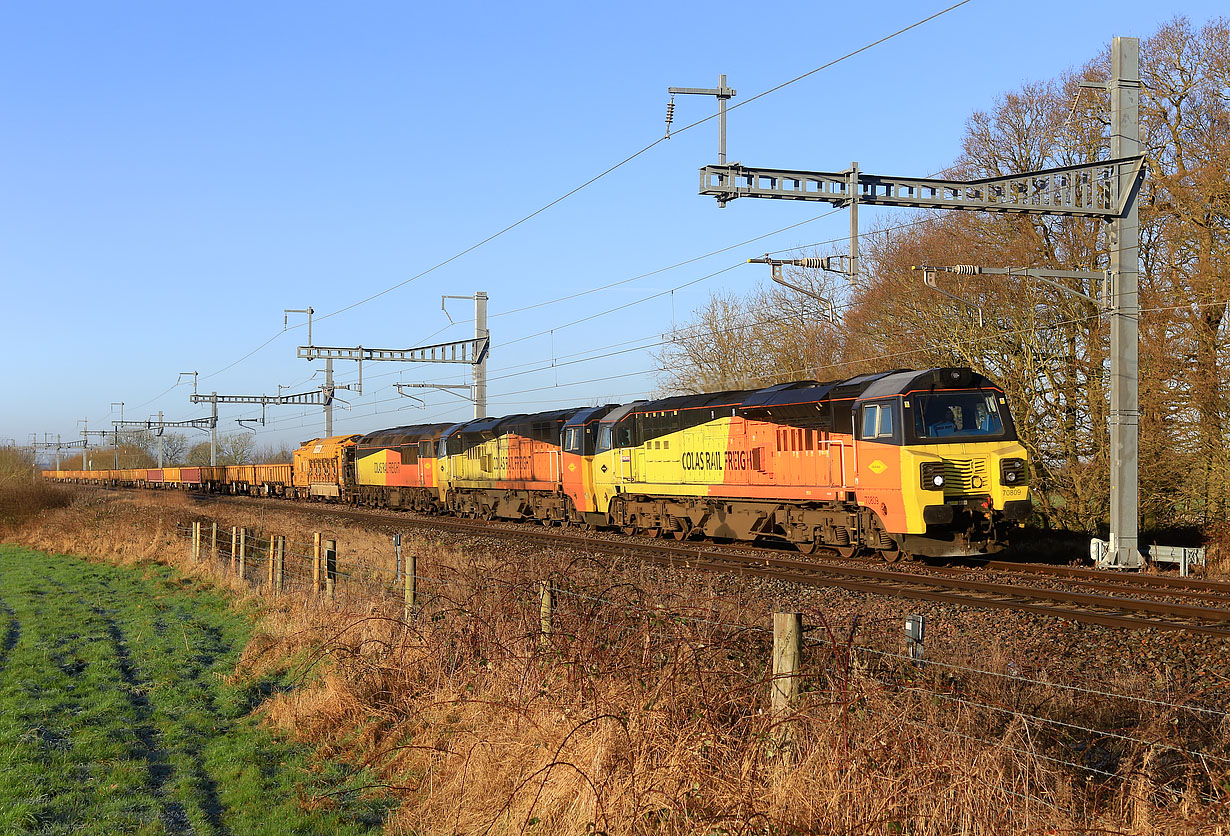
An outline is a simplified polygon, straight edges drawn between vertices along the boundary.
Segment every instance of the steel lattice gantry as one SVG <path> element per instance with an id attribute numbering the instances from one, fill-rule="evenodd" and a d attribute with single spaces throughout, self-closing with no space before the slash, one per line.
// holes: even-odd
<path id="1" fill-rule="evenodd" d="M 230 404 L 249 404 L 266 406 L 273 405 L 322 405 L 324 401 L 324 394 L 319 389 L 299 394 L 270 396 L 266 395 L 219 395 L 215 393 L 207 394 L 194 394 L 189 397 L 193 403 Z M 214 419 L 210 418 L 201 420 L 209 421 Z"/>
<path id="2" fill-rule="evenodd" d="M 861 205 L 1082 216 L 1109 219 L 1122 217 L 1139 184 L 1144 157 L 1136 156 L 1115 160 L 1050 169 L 1031 173 L 968 181 L 927 178 L 893 177 L 858 172 L 855 200 Z M 737 163 L 728 165 L 710 165 L 700 169 L 700 194 L 726 202 L 742 197 L 752 197 L 826 202 L 845 207 L 851 203 L 851 173 L 754 168 Z"/>
<path id="3" fill-rule="evenodd" d="M 1146 170 L 1140 150 L 1139 91 L 1139 39 L 1115 36 L 1111 50 L 1111 78 L 1104 84 L 1084 84 L 1110 93 L 1109 158 L 1104 161 L 969 181 L 872 175 L 859 171 L 856 163 L 843 173 L 748 167 L 738 163 L 706 166 L 700 170 L 700 194 L 717 198 L 720 205 L 741 197 L 818 201 L 851 208 L 851 275 L 857 275 L 857 210 L 859 204 L 899 207 L 1071 216 L 1101 218 L 1107 225 L 1110 331 L 1110 544 L 1102 566 L 1113 568 L 1137 568 L 1144 564 L 1138 545 L 1138 314 L 1139 230 L 1137 196 Z"/>
<path id="4" fill-rule="evenodd" d="M 271 405 L 325 405 L 327 394 L 319 388 L 303 393 L 271 396 L 265 395 L 220 395 L 215 392 L 207 394 L 199 394 L 195 391 L 190 397 L 191 403 L 211 403 L 212 413 L 209 418 L 195 420 L 208 422 L 211 433 L 211 466 L 217 466 L 216 451 L 217 441 L 216 432 L 218 416 L 218 404 L 249 404 L 262 406 L 262 424 L 264 420 L 264 408 Z"/>
<path id="5" fill-rule="evenodd" d="M 192 419 L 181 421 L 164 421 L 160 410 L 158 419 L 148 419 L 144 421 L 112 421 L 117 440 L 119 431 L 123 429 L 142 429 L 155 432 L 158 441 L 157 452 L 157 465 L 160 470 L 164 465 L 163 431 L 168 428 L 183 427 L 204 430 L 211 430 L 216 424 L 216 417 Z"/>
<path id="6" fill-rule="evenodd" d="M 333 360 L 350 360 L 359 363 L 358 393 L 362 393 L 362 366 L 364 362 L 377 361 L 464 364 L 472 366 L 475 374 L 475 382 L 472 388 L 476 418 L 486 416 L 486 362 L 490 346 L 490 336 L 486 332 L 485 316 L 486 294 L 477 294 L 477 304 L 483 312 L 476 318 L 477 328 L 485 335 L 467 339 L 405 349 L 378 349 L 359 346 L 351 347 L 297 346 L 297 358 L 310 360 L 325 359 L 329 365 L 329 381 L 325 386 L 332 391 L 331 364 Z M 458 387 L 434 387 L 426 385 L 422 388 L 462 388 Z M 326 425 L 331 428 L 332 420 L 328 416 Z"/>
<path id="7" fill-rule="evenodd" d="M 335 360 L 412 362 L 476 364 L 485 359 L 489 344 L 489 336 L 407 349 L 381 349 L 357 347 L 298 346 L 297 358 L 313 360 L 318 359 Z"/>
<path id="8" fill-rule="evenodd" d="M 127 429 L 131 429 L 162 432 L 163 429 L 182 427 L 205 430 L 209 429 L 214 423 L 214 419 L 210 417 L 179 421 L 166 421 L 151 419 L 143 421 L 126 420 L 122 421 L 111 421 L 117 431 Z"/>

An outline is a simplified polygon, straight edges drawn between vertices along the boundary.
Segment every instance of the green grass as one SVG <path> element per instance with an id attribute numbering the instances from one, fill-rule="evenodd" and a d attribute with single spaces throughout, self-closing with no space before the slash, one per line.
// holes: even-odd
<path id="1" fill-rule="evenodd" d="M 253 834 L 319 833 L 358 834 L 379 831 L 386 803 L 359 792 L 364 776 L 347 777 L 344 767 L 315 761 L 307 750 L 274 738 L 249 715 L 264 696 L 287 685 L 278 675 L 239 686 L 224 685 L 222 678 L 231 673 L 250 632 L 251 618 L 232 610 L 225 599 L 159 565 L 122 568 L 0 545 L 0 834 L 134 833 Z M 308 811 L 300 799 L 331 792 L 336 807 Z"/>

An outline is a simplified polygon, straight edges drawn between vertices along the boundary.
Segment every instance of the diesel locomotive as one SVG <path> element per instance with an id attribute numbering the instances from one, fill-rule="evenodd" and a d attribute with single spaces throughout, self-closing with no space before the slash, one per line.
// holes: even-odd
<path id="1" fill-rule="evenodd" d="M 486 519 L 531 520 L 546 524 L 612 528 L 659 537 L 790 543 L 805 553 L 828 548 L 844 555 L 876 554 L 890 561 L 913 556 L 968 556 L 1002 550 L 1010 533 L 1031 511 L 1026 450 L 1019 442 L 1002 388 L 966 367 L 887 371 L 834 382 L 799 381 L 757 389 L 700 394 L 481 419 L 455 424 L 420 424 L 308 441 L 295 452 L 291 465 L 45 473 L 49 479 L 147 487 L 180 487 L 404 509 Z"/>

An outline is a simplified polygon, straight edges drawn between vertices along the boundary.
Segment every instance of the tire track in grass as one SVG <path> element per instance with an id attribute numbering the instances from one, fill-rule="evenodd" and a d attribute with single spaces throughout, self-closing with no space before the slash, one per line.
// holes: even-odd
<path id="1" fill-rule="evenodd" d="M 117 661 L 117 667 L 129 705 L 137 721 L 133 731 L 141 746 L 140 755 L 146 761 L 151 793 L 158 803 L 160 810 L 159 817 L 167 834 L 194 834 L 185 806 L 180 802 L 167 799 L 164 787 L 174 776 L 174 768 L 160 742 L 161 736 L 153 723 L 154 713 L 145 692 L 150 685 L 141 679 L 129 653 L 125 636 L 107 610 L 94 605 L 91 610 L 102 619 Z"/>
<path id="2" fill-rule="evenodd" d="M 183 803 L 168 799 L 165 787 L 174 778 L 175 770 L 161 742 L 161 736 L 154 722 L 155 713 L 146 694 L 152 684 L 141 675 L 130 654 L 126 637 L 115 620 L 113 610 L 102 606 L 100 593 L 95 604 L 91 604 L 79 593 L 68 588 L 60 581 L 50 580 L 63 600 L 74 600 L 98 618 L 109 641 L 115 667 L 120 679 L 120 690 L 124 695 L 134 720 L 131 732 L 140 744 L 135 753 L 145 762 L 148 788 L 159 809 L 159 818 L 165 833 L 177 835 L 195 833 Z M 79 675 L 84 668 L 71 663 L 60 663 L 61 669 L 70 676 Z M 115 592 L 106 580 L 99 578 L 99 582 L 110 596 Z"/>
<path id="3" fill-rule="evenodd" d="M 0 783 L 15 782 L 5 788 L 6 800 L 16 812 L 0 813 L 4 826 L 22 825 L 20 832 L 0 826 L 3 832 L 62 833 L 71 821 L 81 818 L 70 804 L 62 804 L 65 785 L 89 786 L 93 780 L 89 762 L 72 758 L 74 724 L 83 708 L 68 659 L 74 652 L 80 633 L 63 631 L 52 637 L 45 632 L 48 625 L 79 625 L 78 613 L 69 611 L 63 598 L 51 593 L 47 578 L 29 573 L 27 555 L 0 554 L 0 576 L 12 603 L 3 603 L 18 629 L 6 628 L 4 661 L 0 665 L 0 692 L 5 704 L 0 714 L 0 738 L 5 741 L 6 756 L 0 764 Z"/>
<path id="4" fill-rule="evenodd" d="M 191 691 L 216 725 L 225 713 L 218 703 L 220 695 L 205 684 L 211 664 L 232 650 L 220 628 L 207 622 L 188 600 L 168 604 L 155 595 L 134 607 L 142 615 L 152 609 L 152 615 L 128 625 L 138 638 L 148 629 L 151 635 L 166 640 L 171 620 L 181 626 L 186 655 L 164 658 L 170 645 L 152 644 L 148 673 L 134 660 L 127 634 L 120 627 L 115 618 L 125 614 L 131 622 L 135 613 L 122 613 L 117 609 L 123 603 L 133 605 L 112 587 L 110 578 L 101 575 L 93 579 L 101 591 L 92 604 L 80 594 L 52 580 L 64 596 L 73 598 L 96 617 L 106 635 L 123 692 L 136 720 L 132 731 L 142 747 L 138 753 L 147 763 L 149 793 L 160 807 L 159 818 L 167 834 L 195 834 L 187 808 L 181 801 L 167 801 L 167 788 L 175 786 L 177 777 L 188 783 L 195 792 L 195 805 L 206 825 L 206 831 L 217 836 L 232 836 L 224 820 L 226 810 L 217 781 L 212 777 L 205 763 L 205 745 L 200 741 L 177 740 L 176 754 L 182 765 L 177 771 L 156 723 L 168 711 L 148 698 L 152 681 L 166 678 L 158 663 L 174 668 L 181 676 L 177 682 L 179 688 Z M 276 689 L 262 682 L 256 688 L 259 697 L 246 706 L 249 711 Z M 275 771 L 262 761 L 257 761 L 263 773 L 272 780 Z M 179 738 L 185 737 L 185 728 L 176 728 Z M 192 645 L 188 640 L 188 628 L 193 630 Z"/>
<path id="5" fill-rule="evenodd" d="M 75 599 L 83 609 L 96 616 L 108 641 L 120 682 L 119 690 L 123 693 L 135 720 L 131 731 L 140 745 L 135 753 L 145 762 L 150 794 L 159 806 L 159 819 L 166 834 L 195 834 L 187 809 L 181 801 L 167 799 L 167 785 L 174 782 L 176 771 L 156 724 L 156 712 L 147 695 L 151 687 L 150 678 L 142 675 L 129 650 L 129 641 L 115 620 L 116 610 L 102 606 L 103 593 L 99 593 L 92 604 L 79 593 L 52 579 L 52 584 L 64 599 Z M 194 768 L 193 783 L 202 797 L 201 812 L 213 832 L 219 836 L 231 836 L 222 819 L 223 806 L 218 795 L 216 784 L 206 772 L 199 752 L 185 752 Z M 107 578 L 100 577 L 95 580 L 107 594 L 109 605 L 117 594 Z M 157 617 L 153 625 L 154 632 L 160 636 L 165 633 L 165 624 Z M 81 672 L 61 663 L 60 668 L 71 675 Z"/>
<path id="6" fill-rule="evenodd" d="M 251 633 L 251 612 L 238 612 L 225 597 L 162 566 L 114 567 L 62 555 L 47 555 L 0 545 L 0 650 L 0 788 L 0 832 L 64 836 L 81 832 L 193 834 L 197 836 L 281 836 L 285 833 L 326 833 L 358 836 L 378 831 L 390 802 L 362 791 L 370 779 L 339 764 L 312 759 L 307 750 L 272 738 L 249 713 L 266 695 L 287 687 L 276 670 L 252 680 L 226 681 Z M 324 786 L 338 800 L 336 806 L 307 808 L 303 802 Z"/>
<path id="7" fill-rule="evenodd" d="M 180 604 L 170 603 L 154 620 L 152 626 L 155 633 L 162 637 L 177 624 L 181 628 L 187 655 L 177 662 L 196 698 L 209 706 L 209 715 L 215 719 L 221 715 L 217 693 L 202 685 L 202 678 L 207 676 L 211 665 L 230 650 L 221 629 L 205 621 L 200 613 Z M 180 751 L 189 768 L 184 777 L 192 786 L 199 798 L 198 808 L 212 831 L 219 836 L 231 836 L 223 818 L 225 808 L 220 798 L 218 785 L 205 766 L 203 747 L 197 740 L 191 743 L 181 742 Z M 193 630 L 193 640 L 189 646 L 188 628 Z M 168 620 L 174 621 L 174 625 L 167 625 Z"/>
<path id="8" fill-rule="evenodd" d="M 0 670 L 5 667 L 21 636 L 20 622 L 14 610 L 9 607 L 2 597 L 0 600 L 0 612 L 5 616 L 6 620 L 3 638 L 0 642 Z"/>

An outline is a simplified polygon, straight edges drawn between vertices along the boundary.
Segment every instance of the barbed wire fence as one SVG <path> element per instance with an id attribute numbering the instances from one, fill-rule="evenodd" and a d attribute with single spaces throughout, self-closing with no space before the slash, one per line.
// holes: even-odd
<path id="1" fill-rule="evenodd" d="M 837 720 L 851 736 L 872 717 L 912 732 L 940 735 L 963 747 L 977 746 L 1011 764 L 1012 785 L 999 788 L 1005 795 L 1045 811 L 1065 813 L 1053 780 L 1057 773 L 1102 792 L 1141 785 L 1157 805 L 1175 804 L 1189 798 L 1224 808 L 1230 805 L 1230 717 L 1223 690 L 1213 689 L 1180 702 L 1028 674 L 1007 663 L 1002 670 L 924 656 L 921 632 L 914 634 L 904 618 L 862 618 L 843 624 L 829 623 L 821 611 L 806 611 L 781 619 L 744 611 L 718 600 L 662 601 L 629 582 L 590 589 L 567 572 L 529 578 L 524 567 L 511 567 L 506 577 L 439 562 L 423 566 L 412 541 L 405 549 L 399 534 L 383 553 L 354 549 L 339 554 L 336 538 L 317 533 L 311 541 L 291 540 L 275 533 L 192 522 L 175 527 L 193 560 L 268 596 L 296 596 L 354 616 L 337 634 L 375 617 L 409 635 L 421 635 L 422 624 L 460 618 L 464 636 L 477 656 L 496 656 L 481 647 L 494 636 L 496 612 L 517 612 L 525 641 L 501 644 L 503 657 L 523 664 L 553 656 L 583 691 L 582 672 L 600 669 L 602 677 L 643 677 L 647 669 L 692 666 L 698 682 L 720 672 L 726 689 L 712 694 L 737 723 L 761 716 L 769 723 L 765 751 L 789 758 L 799 742 L 791 727 L 820 718 Z"/>

